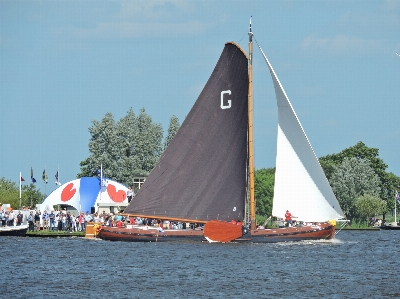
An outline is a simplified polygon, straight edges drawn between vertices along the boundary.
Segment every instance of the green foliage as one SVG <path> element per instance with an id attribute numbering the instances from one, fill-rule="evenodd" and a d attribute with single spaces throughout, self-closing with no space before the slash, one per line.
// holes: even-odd
<path id="1" fill-rule="evenodd" d="M 332 173 L 330 183 L 342 209 L 348 219 L 352 219 L 356 217 L 356 199 L 362 195 L 369 194 L 378 197 L 380 192 L 379 181 L 379 177 L 370 166 L 369 160 L 358 158 L 352 158 L 344 158 L 341 164 L 335 167 Z"/>
<path id="2" fill-rule="evenodd" d="M 267 219 L 267 217 L 262 215 L 256 215 L 256 225 L 264 225 Z"/>
<path id="3" fill-rule="evenodd" d="M 11 204 L 12 207 L 15 208 L 19 207 L 19 188 L 16 183 L 11 181 L 12 180 L 6 180 L 4 177 L 0 179 L 0 200 L 1 204 Z"/>
<path id="4" fill-rule="evenodd" d="M 388 188 L 387 190 L 388 194 L 386 202 L 387 202 L 387 210 L 389 211 L 394 210 L 395 206 L 395 190 L 396 190 L 400 191 L 400 178 L 390 172 L 391 173 L 387 173 L 387 184 Z"/>
<path id="5" fill-rule="evenodd" d="M 380 149 L 367 147 L 364 143 L 360 141 L 355 146 L 345 149 L 339 153 L 325 156 L 319 159 L 321 165 L 331 185 L 333 184 L 332 175 L 334 168 L 340 165 L 345 158 L 355 158 L 368 160 L 373 171 L 378 175 L 380 188 L 379 197 L 387 202 L 387 209 L 390 210 L 394 209 L 394 190 L 400 187 L 400 178 L 392 173 L 387 173 L 386 170 L 387 166 L 382 159 L 378 157 Z"/>
<path id="6" fill-rule="evenodd" d="M 20 206 L 19 190 L 19 186 L 14 182 L 7 180 L 4 177 L 0 179 L 0 198 L 1 204 L 10 204 L 13 209 L 18 209 Z M 37 204 L 42 202 L 45 195 L 40 193 L 40 191 L 36 189 L 35 185 L 31 183 L 30 185 L 23 185 L 21 195 L 21 206 L 30 206 L 34 207 Z"/>
<path id="7" fill-rule="evenodd" d="M 357 218 L 361 221 L 367 222 L 368 224 L 370 218 L 383 214 L 386 210 L 386 202 L 378 197 L 368 194 L 364 194 L 366 195 L 361 196 L 357 199 L 355 204 L 356 208 Z"/>
<path id="8" fill-rule="evenodd" d="M 164 150 L 165 150 L 175 135 L 179 128 L 180 127 L 179 120 L 174 114 L 170 119 L 168 130 L 168 134 L 165 139 L 164 142 Z"/>
<path id="9" fill-rule="evenodd" d="M 335 167 L 339 166 L 343 161 L 345 159 L 354 158 L 368 160 L 370 165 L 373 170 L 379 177 L 380 197 L 386 200 L 391 196 L 393 188 L 388 181 L 386 170 L 387 166 L 382 159 L 379 158 L 379 149 L 375 148 L 371 148 L 367 147 L 364 143 L 360 141 L 354 146 L 345 149 L 337 154 L 328 155 L 323 157 L 319 158 L 320 163 L 324 170 L 326 176 L 331 183 L 331 177 Z"/>
<path id="10" fill-rule="evenodd" d="M 263 168 L 255 171 L 254 178 L 254 185 L 256 205 L 256 214 L 258 215 L 267 216 L 271 215 L 272 211 L 272 203 L 274 188 L 275 168 L 269 168 L 267 169 Z"/>
<path id="11" fill-rule="evenodd" d="M 89 129 L 91 137 L 89 144 L 89 148 L 90 156 L 80 163 L 81 171 L 77 176 L 80 177 L 89 176 L 87 177 L 96 176 L 101 164 L 103 167 L 104 176 L 127 185 L 131 185 L 133 176 L 146 176 L 152 169 L 162 153 L 162 143 L 163 131 L 161 125 L 153 123 L 152 118 L 146 113 L 144 108 L 141 109 L 139 115 L 136 117 L 131 107 L 125 116 L 117 122 L 114 121 L 114 117 L 111 113 L 107 113 L 100 122 L 96 120 L 92 120 L 92 125 Z"/>
<path id="12" fill-rule="evenodd" d="M 154 124 L 150 116 L 146 114 L 144 108 L 140 112 L 139 116 L 137 120 L 137 125 L 138 135 L 134 147 L 133 146 L 135 159 L 138 166 L 137 169 L 143 171 L 150 172 L 159 158 L 162 152 L 162 142 L 163 132 L 161 124 Z"/>
<path id="13" fill-rule="evenodd" d="M 38 204 L 42 203 L 45 197 L 45 194 L 43 194 L 38 190 L 36 188 L 35 184 L 30 183 L 32 184 L 24 186 L 22 188 L 22 206 L 26 206 L 24 207 L 30 206 L 33 208 L 37 204 Z"/>

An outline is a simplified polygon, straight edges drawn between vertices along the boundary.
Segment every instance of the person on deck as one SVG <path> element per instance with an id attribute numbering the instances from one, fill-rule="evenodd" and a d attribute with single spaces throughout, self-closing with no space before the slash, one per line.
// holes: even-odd
<path id="1" fill-rule="evenodd" d="M 133 195 L 132 187 L 129 187 L 128 192 L 127 190 L 127 195 L 128 203 L 130 203 L 132 199 Z"/>
<path id="2" fill-rule="evenodd" d="M 292 215 L 289 211 L 288 209 L 285 214 L 285 219 L 288 227 L 291 227 L 293 223 L 293 222 L 292 218 L 296 218 L 296 217 Z"/>
<path id="3" fill-rule="evenodd" d="M 122 228 L 123 226 L 123 224 L 121 220 L 117 220 L 116 226 L 119 228 Z"/>
<path id="4" fill-rule="evenodd" d="M 53 209 L 52 211 L 51 209 L 51 213 L 49 215 L 49 219 L 50 225 L 49 227 L 50 231 L 54 231 L 55 229 L 55 222 L 56 216 Z"/>
<path id="5" fill-rule="evenodd" d="M 29 227 L 28 229 L 33 232 L 34 230 L 34 218 L 32 210 L 27 218 Z"/>
<path id="6" fill-rule="evenodd" d="M 49 218 L 49 214 L 48 216 L 46 209 L 42 215 L 43 229 L 43 230 L 47 230 L 48 228 Z"/>
<path id="7" fill-rule="evenodd" d="M 36 212 L 34 216 L 34 220 L 36 228 L 37 233 L 39 231 L 40 231 L 41 224 L 40 223 L 40 214 L 41 214 L 37 209 Z"/>
<path id="8" fill-rule="evenodd" d="M 21 212 L 20 210 L 17 216 L 17 226 L 20 226 L 23 222 L 23 214 Z"/>

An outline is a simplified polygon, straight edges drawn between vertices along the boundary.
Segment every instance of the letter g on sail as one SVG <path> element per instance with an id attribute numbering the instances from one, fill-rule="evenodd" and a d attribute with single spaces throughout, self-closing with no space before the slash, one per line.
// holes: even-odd
<path id="1" fill-rule="evenodd" d="M 220 104 L 221 109 L 227 109 L 231 108 L 231 100 L 229 100 L 227 101 L 228 105 L 224 105 L 224 99 L 223 101 L 224 95 L 225 94 L 229 94 L 230 96 L 231 92 L 230 90 L 225 90 L 227 91 L 222 91 L 221 94 L 221 106 Z"/>

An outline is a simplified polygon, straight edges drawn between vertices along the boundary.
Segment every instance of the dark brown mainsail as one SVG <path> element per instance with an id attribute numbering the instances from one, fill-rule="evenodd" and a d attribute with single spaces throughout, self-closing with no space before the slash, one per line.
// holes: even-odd
<path id="1" fill-rule="evenodd" d="M 181 219 L 202 222 L 213 220 L 229 221 L 232 219 L 243 220 L 247 185 L 248 121 L 248 60 L 246 55 L 236 44 L 227 43 L 212 74 L 196 102 L 173 139 L 131 203 L 125 210 L 125 214 L 136 215 L 153 218 L 174 219 Z"/>

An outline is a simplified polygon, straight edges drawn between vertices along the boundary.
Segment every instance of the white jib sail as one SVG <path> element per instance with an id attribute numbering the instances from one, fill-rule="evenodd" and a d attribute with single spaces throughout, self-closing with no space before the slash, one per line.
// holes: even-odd
<path id="1" fill-rule="evenodd" d="M 260 50 L 264 57 L 270 71 L 275 90 L 278 109 L 278 126 L 276 168 L 272 216 L 283 218 L 287 209 L 293 216 L 297 216 L 299 221 L 314 222 L 323 222 L 332 219 L 338 219 L 343 218 L 343 213 L 307 137 L 295 112 L 280 82 L 271 65 L 260 46 Z"/>

